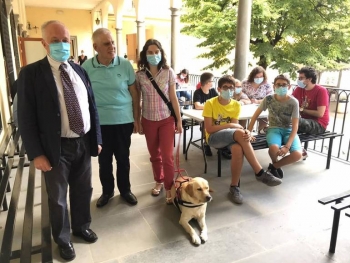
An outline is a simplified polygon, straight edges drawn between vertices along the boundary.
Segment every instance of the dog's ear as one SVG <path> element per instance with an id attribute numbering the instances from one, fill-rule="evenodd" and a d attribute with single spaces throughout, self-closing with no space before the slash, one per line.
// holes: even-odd
<path id="1" fill-rule="evenodd" d="M 185 191 L 189 196 L 194 197 L 194 195 L 193 182 L 190 182 L 186 185 L 185 190 Z"/>
<path id="2" fill-rule="evenodd" d="M 209 192 L 214 192 L 214 190 L 210 188 L 209 187 Z"/>

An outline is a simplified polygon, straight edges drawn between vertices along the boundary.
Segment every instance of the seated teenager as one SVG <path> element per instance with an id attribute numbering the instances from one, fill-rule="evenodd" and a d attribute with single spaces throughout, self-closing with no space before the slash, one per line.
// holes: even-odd
<path id="1" fill-rule="evenodd" d="M 234 93 L 233 98 L 234 99 L 240 103 L 242 105 L 244 105 L 251 104 L 251 100 L 249 98 L 242 90 L 242 85 L 240 80 L 236 79 L 234 79 L 235 85 Z"/>
<path id="2" fill-rule="evenodd" d="M 283 75 L 280 75 L 275 78 L 273 87 L 275 93 L 271 95 L 267 95 L 262 101 L 253 116 L 249 125 L 248 130 L 252 131 L 254 124 L 261 112 L 268 109 L 269 113 L 269 126 L 267 130 L 266 138 L 269 149 L 269 154 L 272 162 L 268 168 L 273 175 L 279 178 L 283 178 L 283 171 L 281 167 L 297 161 L 302 157 L 302 149 L 300 140 L 297 134 L 299 121 L 299 103 L 295 98 L 287 94 L 290 87 L 290 80 Z"/>
<path id="3" fill-rule="evenodd" d="M 209 72 L 206 72 L 201 75 L 200 79 L 201 87 L 194 92 L 193 98 L 194 108 L 198 110 L 202 110 L 206 101 L 211 98 L 218 96 L 218 94 L 215 89 L 212 88 L 213 76 L 213 74 Z"/>
<path id="4" fill-rule="evenodd" d="M 176 75 L 176 88 L 178 89 L 187 86 L 189 81 L 189 71 L 186 69 L 182 69 L 179 74 Z M 179 102 L 181 101 L 181 97 L 184 97 L 187 102 L 190 102 L 191 100 L 191 93 L 188 91 L 177 91 L 176 94 Z M 185 104 L 184 109 L 188 109 L 189 107 L 190 106 L 186 105 Z M 183 102 L 185 102 L 184 100 Z"/>
<path id="5" fill-rule="evenodd" d="M 239 186 L 239 182 L 243 164 L 244 158 L 245 157 L 254 171 L 257 180 L 269 186 L 275 186 L 282 183 L 281 179 L 275 177 L 268 171 L 263 170 L 256 157 L 250 141 L 254 139 L 251 135 L 250 131 L 244 129 L 238 122 L 241 106 L 238 102 L 232 99 L 234 88 L 234 81 L 232 77 L 227 75 L 219 79 L 218 84 L 218 88 L 219 96 L 206 101 L 203 112 L 207 143 L 212 147 L 219 148 L 230 146 L 233 158 L 231 158 L 231 177 L 230 192 L 232 195 L 233 202 L 240 204 L 242 203 L 243 199 Z"/>
<path id="6" fill-rule="evenodd" d="M 209 72 L 206 72 L 201 75 L 200 79 L 201 87 L 194 92 L 193 100 L 194 104 L 194 108 L 198 110 L 202 110 L 206 101 L 211 98 L 218 96 L 218 94 L 215 89 L 212 88 L 213 76 L 213 74 Z M 204 145 L 205 154 L 208 156 L 212 156 L 212 153 L 209 145 L 205 142 Z"/>
<path id="7" fill-rule="evenodd" d="M 242 84 L 240 80 L 236 79 L 234 79 L 235 83 L 235 88 L 234 92 L 233 99 L 237 100 L 242 106 L 245 105 L 251 104 L 251 100 L 249 98 L 242 90 Z M 241 125 L 245 128 L 247 127 L 247 120 L 240 120 L 239 123 Z"/>

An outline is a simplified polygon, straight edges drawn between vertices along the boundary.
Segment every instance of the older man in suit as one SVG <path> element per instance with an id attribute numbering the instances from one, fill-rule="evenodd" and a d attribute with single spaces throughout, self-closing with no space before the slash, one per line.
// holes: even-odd
<path id="1" fill-rule="evenodd" d="M 26 148 L 28 159 L 33 160 L 36 168 L 44 172 L 49 201 L 50 219 L 54 241 L 58 244 L 61 258 L 72 261 L 75 257 L 75 252 L 71 241 L 69 216 L 67 206 L 67 190 L 69 185 L 69 193 L 71 217 L 71 226 L 73 234 L 90 243 L 96 242 L 99 237 L 89 228 L 91 222 L 90 205 L 92 192 L 91 179 L 91 156 L 97 156 L 101 150 L 102 141 L 98 116 L 90 81 L 85 71 L 78 65 L 67 61 L 70 55 L 70 35 L 66 27 L 60 21 L 48 21 L 42 25 L 42 43 L 47 52 L 47 57 L 23 68 L 18 79 L 18 114 L 19 130 Z"/>

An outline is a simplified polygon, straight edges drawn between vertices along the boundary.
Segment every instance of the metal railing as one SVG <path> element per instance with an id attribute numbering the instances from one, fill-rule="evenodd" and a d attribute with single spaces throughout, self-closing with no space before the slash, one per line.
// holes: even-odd
<path id="1" fill-rule="evenodd" d="M 329 123 L 327 130 L 338 133 L 344 134 L 344 136 L 335 138 L 333 142 L 332 153 L 332 157 L 339 159 L 350 164 L 350 114 L 347 113 L 350 111 L 349 99 L 350 101 L 350 90 L 342 89 L 335 87 L 336 86 L 322 85 L 328 90 L 329 96 L 329 100 L 330 104 L 329 111 L 330 118 Z M 309 142 L 308 148 L 325 155 L 328 154 L 329 140 L 319 140 L 317 141 Z M 200 82 L 200 75 L 190 74 L 189 79 L 190 84 L 194 86 Z M 213 87 L 217 87 L 218 77 L 214 77 Z"/>

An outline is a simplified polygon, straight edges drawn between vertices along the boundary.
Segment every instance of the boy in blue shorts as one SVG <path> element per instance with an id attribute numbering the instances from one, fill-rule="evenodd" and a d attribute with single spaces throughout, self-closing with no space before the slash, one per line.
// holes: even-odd
<path id="1" fill-rule="evenodd" d="M 254 125 L 256 120 L 262 111 L 269 110 L 269 125 L 266 136 L 267 143 L 269 147 L 269 154 L 272 161 L 267 169 L 276 177 L 283 178 L 283 171 L 280 167 L 296 162 L 301 158 L 302 152 L 301 142 L 297 134 L 299 121 L 299 103 L 295 98 L 287 94 L 290 87 L 290 81 L 285 75 L 278 75 L 274 81 L 274 88 L 275 94 L 268 95 L 264 98 L 259 107 L 254 114 L 247 130 L 252 131 Z M 288 151 L 291 154 L 287 155 Z M 282 157 L 279 161 L 279 157 Z"/>
<path id="2" fill-rule="evenodd" d="M 264 170 L 256 158 L 254 151 L 250 142 L 253 138 L 250 132 L 242 127 L 238 122 L 241 106 L 239 102 L 232 99 L 235 86 L 233 78 L 227 74 L 218 80 L 218 89 L 219 96 L 207 100 L 204 106 L 203 113 L 206 136 L 206 140 L 209 146 L 216 148 L 230 147 L 232 155 L 231 162 L 231 179 L 230 192 L 234 203 L 242 204 L 243 198 L 241 193 L 240 193 L 239 182 L 244 159 L 245 157 L 254 171 L 257 180 L 269 186 L 275 186 L 281 184 L 282 181 L 278 178 L 274 176 L 269 172 Z"/>

